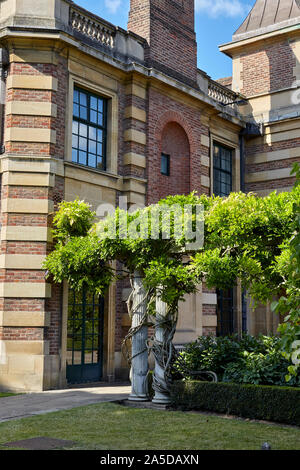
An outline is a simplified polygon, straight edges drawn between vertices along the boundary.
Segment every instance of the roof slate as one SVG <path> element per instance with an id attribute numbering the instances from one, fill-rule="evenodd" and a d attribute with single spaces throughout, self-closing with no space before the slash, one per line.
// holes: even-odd
<path id="1" fill-rule="evenodd" d="M 300 0 L 257 0 L 249 14 L 245 20 L 233 36 L 233 41 L 237 41 L 248 38 L 257 36 L 268 32 L 278 30 L 290 26 L 300 24 Z"/>

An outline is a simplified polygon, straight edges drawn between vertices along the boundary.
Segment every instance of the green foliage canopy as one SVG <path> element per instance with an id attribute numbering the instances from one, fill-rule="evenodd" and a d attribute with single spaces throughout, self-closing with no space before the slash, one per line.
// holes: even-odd
<path id="1" fill-rule="evenodd" d="M 44 266 L 56 282 L 62 282 L 65 278 L 72 288 L 80 289 L 84 283 L 93 291 L 103 294 L 112 280 L 117 278 L 116 271 L 112 269 L 114 260 L 121 261 L 131 275 L 136 269 L 143 274 L 145 284 L 149 290 L 161 289 L 163 299 L 167 304 L 177 305 L 184 295 L 195 291 L 198 283 L 205 280 L 208 287 L 226 288 L 234 286 L 237 279 L 241 280 L 242 286 L 248 290 L 254 300 L 265 301 L 285 292 L 294 296 L 294 285 L 299 283 L 299 267 L 295 270 L 293 266 L 299 265 L 299 215 L 300 185 L 296 185 L 292 192 L 279 194 L 275 192 L 264 198 L 257 197 L 253 194 L 233 193 L 226 199 L 218 197 L 198 196 L 194 193 L 187 196 L 171 196 L 154 205 L 130 213 L 118 209 L 111 215 L 97 223 L 93 223 L 95 215 L 83 201 L 66 202 L 62 203 L 54 219 L 54 235 L 57 241 L 55 249 L 47 258 Z M 181 224 L 197 227 L 196 207 L 202 206 L 204 210 L 204 246 L 195 252 L 186 252 L 189 241 L 183 229 L 181 237 L 176 234 L 180 211 L 184 211 L 185 204 L 192 206 L 193 210 Z M 169 221 L 163 217 L 152 219 L 154 212 L 162 209 L 162 206 L 177 208 Z M 159 238 L 151 238 L 151 232 L 154 228 L 159 233 Z M 126 238 L 127 227 L 133 227 L 133 231 Z M 189 255 L 188 262 L 183 262 L 183 254 Z M 298 231 L 290 243 L 298 223 Z M 112 227 L 116 236 L 110 237 Z"/>
<path id="2" fill-rule="evenodd" d="M 289 382 L 292 377 L 297 375 L 300 364 L 300 201 L 299 198 L 295 200 L 293 207 L 294 225 L 294 231 L 290 239 L 285 243 L 281 254 L 277 259 L 278 270 L 284 279 L 284 285 L 285 291 L 278 301 L 274 302 L 272 306 L 277 313 L 284 316 L 284 321 L 279 325 L 279 330 L 283 337 L 283 346 L 284 354 L 287 359 L 292 360 L 293 364 L 289 366 L 289 372 L 286 378 Z M 300 167 L 296 163 L 293 168 L 293 172 L 296 176 L 295 191 L 299 190 L 300 186 Z"/>
<path id="3" fill-rule="evenodd" d="M 62 203 L 54 219 L 54 235 L 57 241 L 54 251 L 49 254 L 44 264 L 48 277 L 52 276 L 55 282 L 61 282 L 66 278 L 71 288 L 78 290 L 84 285 L 89 289 L 102 295 L 113 280 L 118 279 L 117 271 L 113 269 L 113 263 L 116 259 L 121 262 L 129 274 L 139 271 L 143 274 L 145 286 L 149 291 L 159 289 L 163 299 L 167 304 L 176 306 L 185 294 L 195 292 L 197 284 L 196 274 L 189 265 L 182 264 L 182 255 L 187 239 L 183 234 L 181 238 L 176 236 L 176 217 L 171 214 L 171 223 L 169 236 L 164 239 L 164 235 L 168 230 L 168 222 L 161 216 L 159 220 L 158 238 L 151 238 L 151 217 L 155 211 L 159 211 L 159 205 L 151 206 L 136 211 L 132 213 L 117 208 L 115 213 L 96 223 L 92 224 L 95 215 L 86 203 L 77 201 Z M 199 199 L 194 194 L 187 196 L 176 196 L 176 203 L 182 210 L 186 203 L 195 205 L 199 203 Z M 160 201 L 161 205 L 171 206 L 171 200 Z M 196 216 L 190 214 L 191 225 Z M 131 227 L 135 227 L 134 231 L 130 234 Z M 125 236 L 129 228 L 129 237 Z"/>
<path id="4" fill-rule="evenodd" d="M 284 288 L 284 274 L 280 265 L 279 260 L 294 230 L 295 220 L 293 207 L 295 203 L 300 200 L 300 188 L 296 187 L 291 193 L 284 193 L 278 194 L 274 192 L 263 199 L 252 194 L 232 193 L 227 199 L 211 198 L 210 203 L 205 213 L 205 242 L 204 249 L 200 251 L 192 258 L 198 277 L 206 280 L 208 287 L 230 288 L 240 279 L 243 287 L 247 289 L 252 298 L 258 301 L 265 301 L 277 294 Z"/>

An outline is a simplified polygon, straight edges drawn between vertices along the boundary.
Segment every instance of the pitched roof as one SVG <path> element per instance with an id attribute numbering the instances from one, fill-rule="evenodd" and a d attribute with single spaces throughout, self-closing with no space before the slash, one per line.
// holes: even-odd
<path id="1" fill-rule="evenodd" d="M 258 35 L 277 30 L 290 26 L 298 24 L 300 25 L 300 0 L 257 0 L 249 14 L 245 20 L 233 36 L 233 41 L 237 41 L 253 37 Z"/>
<path id="2" fill-rule="evenodd" d="M 230 88 L 231 90 L 232 86 L 232 77 L 223 77 L 225 78 L 221 78 L 216 80 L 214 80 L 224 86 Z"/>

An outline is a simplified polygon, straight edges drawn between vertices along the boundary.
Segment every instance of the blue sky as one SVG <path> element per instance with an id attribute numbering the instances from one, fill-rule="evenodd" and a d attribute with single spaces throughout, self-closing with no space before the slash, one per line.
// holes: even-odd
<path id="1" fill-rule="evenodd" d="M 214 79 L 232 75 L 231 59 L 219 52 L 218 45 L 225 43 L 230 41 L 234 32 L 240 25 L 254 4 L 256 0 L 195 0 L 196 6 L 196 28 L 198 47 L 198 67 L 204 70 Z M 74 0 L 77 4 L 105 19 L 116 25 L 121 26 L 126 30 L 130 0 Z"/>

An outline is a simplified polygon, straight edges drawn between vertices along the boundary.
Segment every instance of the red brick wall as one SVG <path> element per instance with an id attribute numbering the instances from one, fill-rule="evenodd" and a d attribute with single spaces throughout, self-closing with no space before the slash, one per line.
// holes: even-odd
<path id="1" fill-rule="evenodd" d="M 286 88 L 291 86 L 295 79 L 293 75 L 293 69 L 296 65 L 296 60 L 293 51 L 294 45 L 287 40 L 274 43 L 266 43 L 259 47 L 247 52 L 241 56 L 242 71 L 241 75 L 243 86 L 241 92 L 247 96 L 250 96 L 261 93 L 265 93 Z"/>
<path id="2" fill-rule="evenodd" d="M 128 29 L 145 38 L 150 47 L 146 53 L 146 57 L 148 57 L 148 64 L 163 71 L 169 75 L 176 77 L 194 86 L 197 79 L 197 47 L 194 29 L 194 0 L 131 0 L 131 5 L 129 17 Z"/>
<path id="3" fill-rule="evenodd" d="M 278 151 L 286 149 L 300 148 L 300 138 L 298 139 L 291 139 L 272 143 L 272 145 L 266 144 L 260 144 L 251 145 L 251 140 L 245 148 L 246 164 L 246 174 L 250 174 L 265 171 L 287 168 L 291 168 L 296 161 L 300 162 L 298 157 L 261 163 L 251 164 L 251 160 L 247 158 L 261 153 L 271 153 L 274 151 Z M 284 188 L 292 186 L 295 181 L 295 177 L 283 178 L 274 180 L 251 183 L 246 184 L 246 191 L 256 191 L 270 189 L 274 190 L 278 188 Z"/>
<path id="4" fill-rule="evenodd" d="M 209 149 L 201 145 L 201 135 L 208 135 L 208 128 L 201 123 L 201 113 L 197 110 L 174 100 L 150 88 L 148 99 L 148 128 L 147 169 L 148 188 L 147 193 L 147 203 L 152 204 L 169 194 L 189 193 L 194 190 L 200 194 L 206 191 L 201 184 L 201 175 L 208 175 L 208 169 L 201 165 L 201 155 L 209 155 Z M 171 160 L 171 177 L 161 176 L 161 153 L 170 150 Z M 174 138 L 174 145 L 171 143 Z M 181 155 L 183 151 L 185 156 Z"/>
<path id="5" fill-rule="evenodd" d="M 9 69 L 9 75 L 51 76 L 58 79 L 58 91 L 47 91 L 27 89 L 7 89 L 6 101 L 19 101 L 50 102 L 57 105 L 57 117 L 49 117 L 14 115 L 6 115 L 5 126 L 25 128 L 30 132 L 30 128 L 37 128 L 52 129 L 56 131 L 56 143 L 6 142 L 6 155 L 15 154 L 22 156 L 45 157 L 50 156 L 64 160 L 65 127 L 66 103 L 68 82 L 67 61 L 59 56 L 57 64 L 43 64 L 11 63 Z M 61 287 L 53 285 L 51 299 L 21 298 L 5 298 L 0 300 L 4 311 L 38 311 L 51 313 L 51 323 L 49 328 L 3 328 L 4 339 L 41 340 L 48 340 L 50 344 L 50 354 L 59 354 L 61 335 Z M 28 205 L 32 199 L 44 199 L 53 201 L 55 211 L 64 196 L 64 179 L 56 175 L 54 187 L 16 186 L 2 186 L 2 198 L 28 199 Z M 3 241 L 1 245 L 1 253 L 12 254 L 47 254 L 52 248 L 52 244 L 44 242 Z M 52 217 L 45 214 L 26 214 L 2 213 L 2 225 L 17 226 L 22 230 L 22 226 L 50 226 Z M 1 280 L 5 282 L 22 282 L 45 283 L 45 274 L 43 270 L 28 269 L 4 269 L 0 271 Z"/>
<path id="6" fill-rule="evenodd" d="M 50 102 L 57 105 L 57 117 L 37 117 L 18 115 L 7 115 L 5 125 L 6 128 L 12 127 L 52 129 L 56 131 L 56 144 L 23 142 L 6 142 L 6 153 L 34 154 L 35 156 L 42 155 L 49 155 L 64 159 L 65 127 L 65 116 L 68 82 L 67 60 L 59 56 L 57 65 L 49 64 L 11 63 L 9 69 L 9 75 L 52 76 L 58 80 L 58 91 L 48 91 L 25 89 L 11 89 L 7 90 L 6 101 L 33 101 Z"/>

